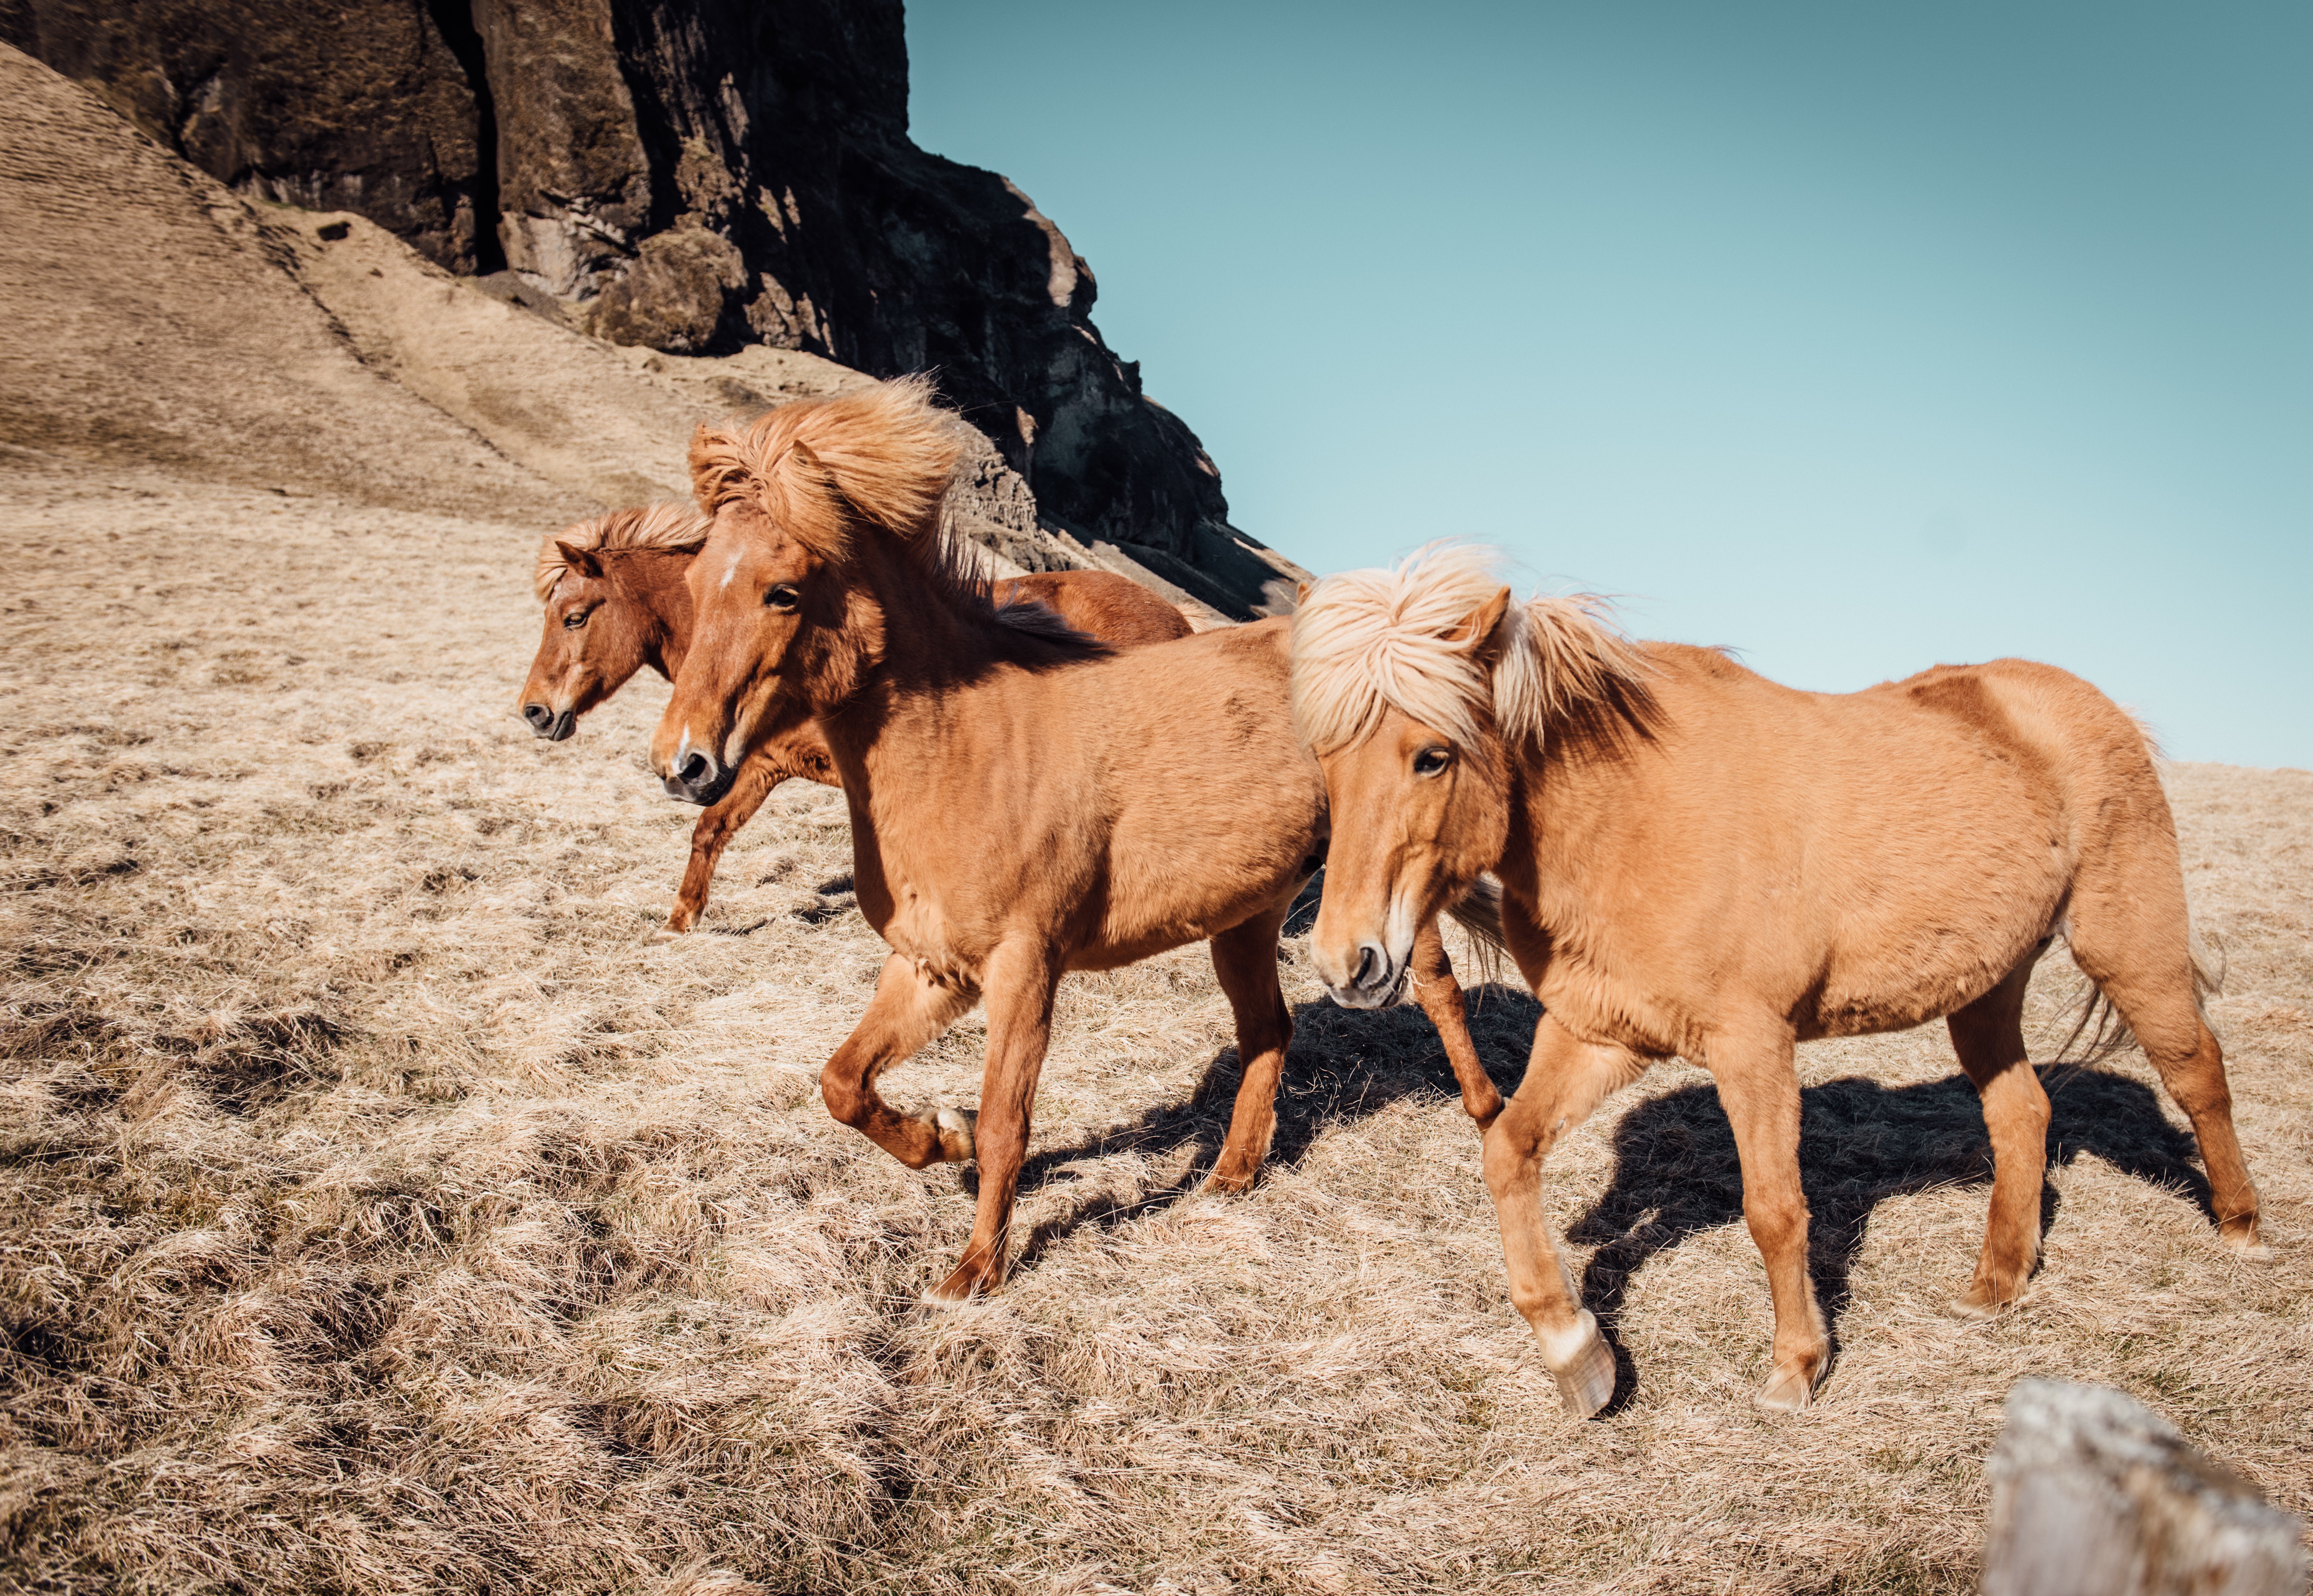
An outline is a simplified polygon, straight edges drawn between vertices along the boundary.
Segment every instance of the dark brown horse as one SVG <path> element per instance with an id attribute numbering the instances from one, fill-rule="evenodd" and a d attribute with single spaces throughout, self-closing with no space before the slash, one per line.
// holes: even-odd
<path id="1" fill-rule="evenodd" d="M 692 605 L 684 576 L 710 525 L 688 505 L 658 504 L 585 521 L 543 540 L 533 582 L 545 611 L 543 636 L 523 691 L 520 713 L 540 736 L 558 741 L 574 734 L 578 720 L 646 666 L 672 680 L 690 646 Z M 665 930 L 688 932 L 702 915 L 721 852 L 778 786 L 792 777 L 840 787 L 831 758 L 815 724 L 806 721 L 760 745 L 741 763 L 728 792 L 704 810 L 694 825 L 689 861 Z M 1177 608 L 1129 578 L 1098 569 L 1024 574 L 995 584 L 997 603 L 1039 604 L 1079 631 L 1114 647 L 1127 647 L 1188 636 L 1192 630 Z"/>
<path id="2" fill-rule="evenodd" d="M 919 383 L 901 382 L 774 411 L 744 429 L 701 431 L 691 451 L 695 490 L 715 527 L 690 571 L 697 631 L 652 749 L 670 788 L 710 801 L 750 746 L 816 718 L 849 802 L 858 906 L 893 949 L 865 1016 L 822 1072 L 828 1109 L 910 1167 L 978 1159 L 977 1221 L 961 1263 L 931 1296 L 954 1301 L 1005 1279 L 1010 1220 L 1058 985 L 1067 971 L 1111 968 L 1207 939 L 1236 1022 L 1242 1084 L 1210 1183 L 1227 1191 L 1249 1186 L 1270 1148 L 1281 1063 L 1293 1030 L 1278 977 L 1279 930 L 1325 841 L 1322 775 L 1295 739 L 1287 703 L 1286 622 L 1267 621 L 1121 651 L 994 604 L 985 587 L 961 576 L 939 524 L 956 452 L 949 422 Z M 876 1080 L 984 999 L 989 1030 L 980 1110 L 901 1113 L 881 1098 Z M 1479 1065 L 1434 918 L 1417 928 L 1411 984 L 1443 1037 L 1473 1117 L 1490 1123 L 1500 1098 Z"/>

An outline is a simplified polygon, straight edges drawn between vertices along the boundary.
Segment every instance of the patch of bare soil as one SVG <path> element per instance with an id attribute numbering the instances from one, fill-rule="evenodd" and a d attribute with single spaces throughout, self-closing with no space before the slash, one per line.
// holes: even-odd
<path id="1" fill-rule="evenodd" d="M 536 629 L 523 525 L 28 461 L 0 484 L 9 712 L 0 744 L 6 990 L 0 1065 L 0 1550 L 13 1582 L 53 1591 L 1418 1590 L 1970 1590 L 2001 1398 L 2024 1372 L 2107 1381 L 2137 1395 L 2294 1511 L 2313 1508 L 2308 1203 L 2313 1175 L 2313 776 L 2172 767 L 2196 916 L 2229 967 L 2214 1010 L 2279 1258 L 2244 1265 L 2217 1247 L 2183 1122 L 2137 1058 L 2050 1074 L 2056 1115 L 2045 1267 L 2027 1307 L 1989 1325 L 1948 1316 L 1980 1241 L 1991 1165 L 1979 1115 L 1939 1029 L 1802 1051 L 1818 1274 L 1842 1351 L 1817 1410 L 1782 1424 L 1753 1415 L 1770 1322 L 1725 1122 L 1699 1071 L 1658 1070 L 1552 1160 L 1545 1196 L 1626 1359 L 1624 1397 L 1602 1422 L 1570 1422 L 1507 1293 L 1476 1142 L 1420 1015 L 1328 1009 L 1295 942 L 1285 975 L 1300 1018 L 1271 1173 L 1246 1198 L 1199 1195 L 1235 1082 L 1227 1008 L 1198 949 L 1065 986 L 1018 1230 L 1026 1256 L 1003 1297 L 956 1311 L 918 1305 L 970 1229 L 969 1175 L 907 1171 L 823 1113 L 815 1071 L 862 1009 L 883 949 L 849 905 L 848 833 L 834 794 L 785 789 L 730 851 L 704 931 L 655 945 L 691 816 L 660 796 L 636 758 L 664 689 L 640 683 L 566 745 L 535 744 L 511 711 Z M 972 1101 L 981 1033 L 971 1021 L 890 1084 L 898 1101 Z M 1489 1066 L 1512 1084 L 1535 1011 L 1496 988 L 1476 1017 Z M 2044 1049 L 2055 1045 L 2066 973 L 2048 968 L 2036 1002 Z"/>

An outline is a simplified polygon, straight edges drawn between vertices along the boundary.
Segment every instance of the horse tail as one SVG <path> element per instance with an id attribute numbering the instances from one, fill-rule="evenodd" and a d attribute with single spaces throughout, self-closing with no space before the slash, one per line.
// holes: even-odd
<path id="1" fill-rule="evenodd" d="M 2065 1039 L 2049 1063 L 2052 1067 L 2085 1067 L 2097 1064 L 2135 1045 L 2134 1036 L 2109 998 L 2093 982 L 2089 981 Z M 2085 1048 L 2075 1054 L 2074 1048 L 2085 1040 Z"/>
<path id="2" fill-rule="evenodd" d="M 1502 930 L 1501 909 L 1502 888 L 1498 879 L 1490 875 L 1481 875 L 1465 893 L 1447 908 L 1447 913 L 1471 937 L 1476 974 L 1482 984 L 1494 983 L 1500 978 L 1507 949 Z"/>

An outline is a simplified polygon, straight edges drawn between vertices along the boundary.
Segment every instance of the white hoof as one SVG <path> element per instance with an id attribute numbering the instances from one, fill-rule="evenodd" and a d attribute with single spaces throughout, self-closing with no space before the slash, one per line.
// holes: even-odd
<path id="1" fill-rule="evenodd" d="M 1797 1367 L 1779 1366 L 1763 1389 L 1754 1398 L 1754 1406 L 1763 1413 L 1783 1414 L 1799 1412 L 1811 1406 L 1814 1381 L 1804 1371 Z"/>
<path id="2" fill-rule="evenodd" d="M 974 1130 L 977 1115 L 971 1111 L 944 1107 L 934 1117 L 934 1127 L 938 1134 L 943 1160 L 949 1162 L 970 1162 L 974 1157 Z"/>
<path id="3" fill-rule="evenodd" d="M 1556 1381 L 1567 1413 L 1579 1419 L 1588 1419 L 1611 1401 L 1616 1383 L 1616 1368 L 1613 1354 L 1598 1330 L 1595 1316 L 1587 1309 L 1580 1314 L 1576 1327 L 1553 1343 L 1546 1339 L 1543 1345 L 1544 1362 Z"/>

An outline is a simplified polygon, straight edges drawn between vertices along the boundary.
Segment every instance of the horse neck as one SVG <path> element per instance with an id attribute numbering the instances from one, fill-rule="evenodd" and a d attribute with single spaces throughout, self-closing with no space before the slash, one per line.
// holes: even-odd
<path id="1" fill-rule="evenodd" d="M 614 564 L 620 591 L 629 599 L 644 662 L 670 680 L 680 669 L 690 644 L 693 629 L 692 604 L 685 577 L 695 550 L 630 550 L 620 554 Z"/>
<path id="2" fill-rule="evenodd" d="M 891 539 L 870 533 L 851 565 L 849 619 L 843 630 L 856 653 L 836 671 L 851 678 L 840 699 L 816 699 L 818 714 L 839 756 L 863 771 L 874 768 L 878 747 L 957 690 L 985 675 L 988 666 L 1043 645 L 997 622 L 989 610 L 928 575 Z"/>

